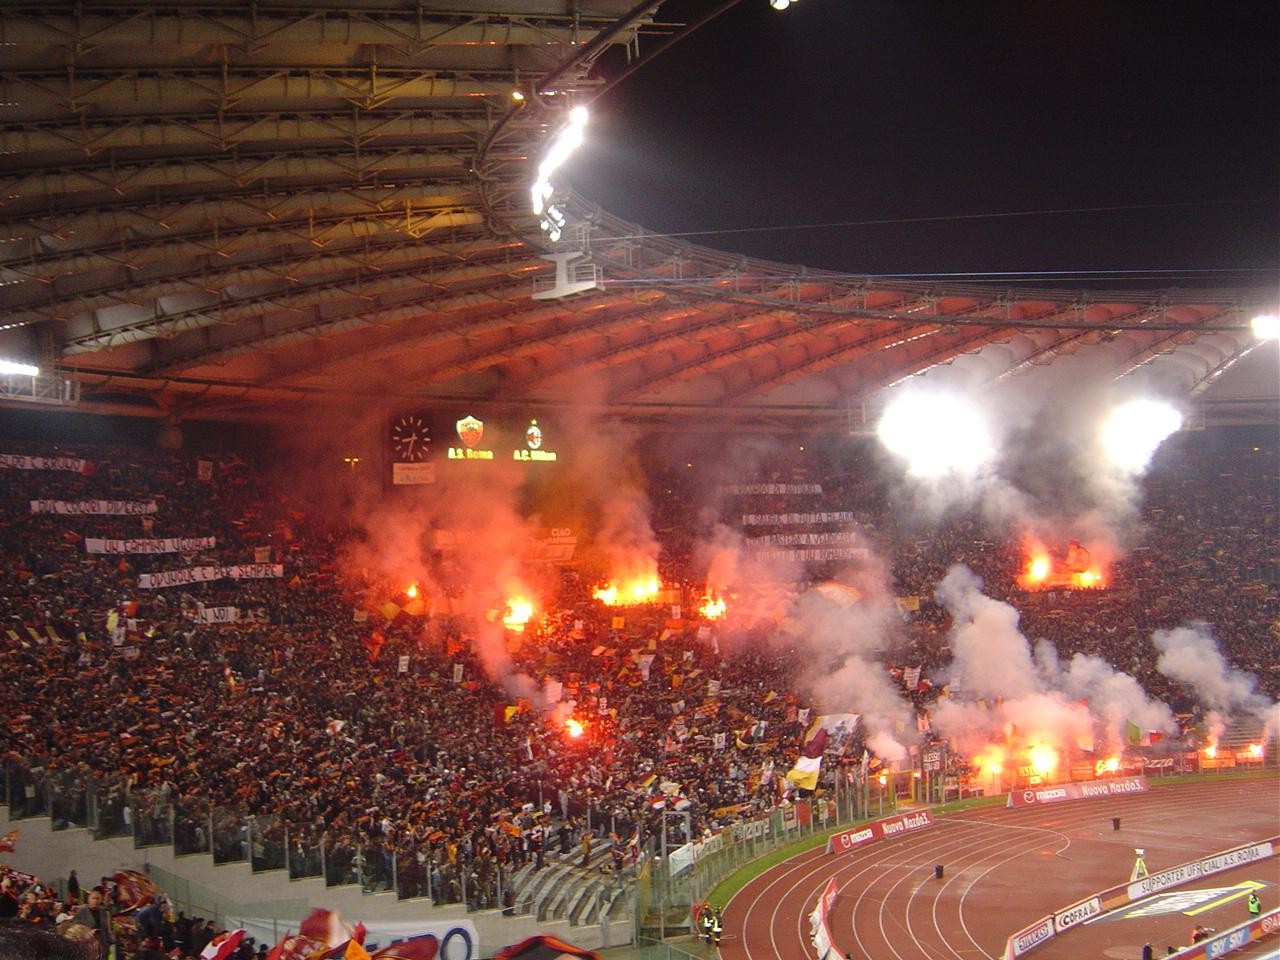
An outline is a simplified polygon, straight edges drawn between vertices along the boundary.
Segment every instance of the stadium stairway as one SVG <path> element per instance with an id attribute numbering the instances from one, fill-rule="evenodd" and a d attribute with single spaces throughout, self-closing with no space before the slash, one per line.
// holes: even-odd
<path id="1" fill-rule="evenodd" d="M 223 924 L 238 917 L 272 918 L 281 937 L 316 906 L 336 910 L 348 922 L 443 923 L 466 920 L 475 926 L 486 957 L 499 948 L 536 934 L 554 934 L 590 950 L 631 943 L 633 926 L 626 908 L 625 888 L 610 889 L 610 878 L 596 866 L 609 861 L 607 839 L 593 844 L 591 869 L 583 870 L 573 865 L 581 854 L 549 859 L 543 871 L 521 868 L 533 876 L 516 883 L 517 908 L 512 916 L 499 909 L 468 912 L 464 904 L 434 906 L 424 899 L 400 901 L 392 891 L 368 893 L 358 884 L 327 886 L 322 878 L 289 879 L 284 870 L 254 871 L 247 862 L 215 864 L 210 854 L 175 856 L 170 846 L 135 848 L 130 837 L 95 839 L 89 830 L 75 827 L 55 831 L 48 816 L 10 820 L 8 806 L 0 803 L 0 834 L 18 829 L 16 849 L 2 857 L 5 864 L 58 885 L 75 869 L 82 882 L 92 883 L 119 870 L 132 869 L 149 873 L 182 911 Z"/>
<path id="2" fill-rule="evenodd" d="M 583 869 L 578 865 L 581 855 L 578 851 L 548 856 L 543 869 L 535 870 L 532 863 L 526 864 L 513 876 L 513 885 L 517 891 L 514 908 L 517 913 L 530 914 L 540 922 L 568 921 L 570 925 L 577 927 L 615 921 L 616 915 L 625 912 L 625 886 L 611 876 L 610 840 L 597 838 L 593 841 L 588 868 Z"/>

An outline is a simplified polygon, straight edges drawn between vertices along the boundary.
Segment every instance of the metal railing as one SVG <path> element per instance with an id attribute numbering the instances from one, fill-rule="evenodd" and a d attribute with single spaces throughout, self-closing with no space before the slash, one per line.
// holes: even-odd
<path id="1" fill-rule="evenodd" d="M 135 848 L 170 846 L 175 856 L 211 855 L 216 863 L 248 862 L 254 872 L 282 870 L 292 879 L 323 877 L 329 886 L 358 885 L 367 893 L 394 891 L 399 899 L 423 899 L 435 904 L 465 904 L 470 911 L 512 906 L 512 865 L 499 865 L 494 859 L 443 843 L 397 844 L 334 839 L 307 827 L 290 824 L 276 814 L 252 815 L 240 807 L 211 805 L 206 798 L 173 798 L 165 787 L 131 789 L 124 778 L 94 775 L 83 769 L 49 770 L 43 762 L 23 763 L 11 760 L 4 764 L 0 785 L 0 802 L 7 802 L 10 820 L 48 817 L 54 830 L 88 828 L 96 839 L 133 836 Z"/>
<path id="2" fill-rule="evenodd" d="M 774 807 L 728 825 L 714 836 L 673 848 L 669 839 L 663 854 L 639 873 L 637 887 L 636 942 L 656 934 L 658 939 L 692 927 L 692 904 L 703 901 L 717 885 L 739 868 L 778 849 L 870 816 L 892 811 L 896 806 L 892 796 L 878 797 L 861 782 L 836 790 L 832 796 Z"/>

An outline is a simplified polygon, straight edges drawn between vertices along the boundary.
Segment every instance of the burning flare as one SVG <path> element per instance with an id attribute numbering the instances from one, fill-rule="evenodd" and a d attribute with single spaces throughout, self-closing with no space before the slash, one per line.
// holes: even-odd
<path id="1" fill-rule="evenodd" d="M 1112 756 L 1105 759 L 1095 762 L 1095 776 L 1101 776 L 1107 773 L 1115 773 L 1119 768 L 1119 757 Z"/>
<path id="2" fill-rule="evenodd" d="M 699 612 L 705 619 L 714 620 L 721 618 L 726 613 L 727 607 L 725 601 L 721 598 L 713 594 L 705 597 L 703 604 L 699 607 Z"/>
<path id="3" fill-rule="evenodd" d="M 1052 569 L 1050 558 L 1046 555 L 1037 555 L 1031 560 L 1028 570 L 1027 577 L 1031 582 L 1038 583 L 1043 582 L 1049 575 Z"/>
<path id="4" fill-rule="evenodd" d="M 1031 747 L 1029 751 L 1029 758 L 1030 764 L 1035 773 L 1041 776 L 1045 776 L 1052 773 L 1059 765 L 1059 757 L 1057 751 L 1050 746 L 1043 744 L 1038 744 Z"/>
<path id="5" fill-rule="evenodd" d="M 1006 756 L 1006 750 L 1001 746 L 992 744 L 988 746 L 972 758 L 972 766 L 983 776 L 997 777 L 1003 773 Z"/>
<path id="6" fill-rule="evenodd" d="M 565 727 L 568 736 L 575 739 L 580 738 L 583 734 L 585 729 L 583 724 L 572 716 L 565 719 Z"/>
<path id="7" fill-rule="evenodd" d="M 517 632 L 523 632 L 534 611 L 534 604 L 525 597 L 514 597 L 506 603 L 506 612 L 502 618 L 504 626 L 508 629 Z"/>
<path id="8" fill-rule="evenodd" d="M 593 591 L 593 597 L 608 606 L 623 606 L 643 604 L 653 602 L 661 589 L 661 582 L 655 577 L 645 577 L 623 582 L 620 586 L 612 583 Z"/>
<path id="9" fill-rule="evenodd" d="M 418 585 L 414 582 L 412 582 L 405 588 L 405 594 L 409 599 L 413 599 L 417 598 L 419 591 Z"/>
<path id="10" fill-rule="evenodd" d="M 1065 554 L 1054 555 L 1040 543 L 1032 541 L 1027 544 L 1028 560 L 1025 570 L 1018 578 L 1019 585 L 1025 590 L 1070 589 L 1096 589 L 1105 587 L 1105 579 L 1099 566 L 1093 562 L 1090 552 L 1077 541 L 1073 540 L 1068 542 Z"/>

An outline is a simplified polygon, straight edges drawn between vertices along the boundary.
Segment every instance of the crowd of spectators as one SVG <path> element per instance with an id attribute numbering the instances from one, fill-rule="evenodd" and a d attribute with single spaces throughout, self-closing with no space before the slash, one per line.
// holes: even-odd
<path id="1" fill-rule="evenodd" d="M 55 784 L 54 823 L 78 822 L 84 784 L 93 783 L 97 820 L 191 851 L 382 887 L 395 878 L 402 895 L 499 907 L 506 882 L 520 866 L 607 849 L 605 867 L 625 868 L 658 832 L 661 809 L 688 810 L 695 835 L 778 801 L 813 704 L 799 682 L 802 663 L 766 622 L 728 630 L 692 615 L 701 594 L 689 532 L 707 519 L 683 477 L 654 477 L 650 491 L 667 584 L 686 584 L 681 605 L 609 608 L 591 598 L 592 577 L 568 571 L 548 609 L 508 646 L 508 676 L 489 677 L 468 618 L 438 612 L 385 619 L 376 600 L 391 600 L 394 588 L 349 576 L 335 561 L 352 529 L 314 515 L 236 456 L 216 459 L 119 446 L 64 450 L 11 444 L 0 453 L 80 456 L 93 463 L 88 471 L 4 469 L 0 542 L 0 674 L 10 711 L 0 735 L 14 814 L 44 813 L 44 785 Z M 948 661 L 946 615 L 931 590 L 952 563 L 966 562 L 984 578 L 988 592 L 1019 607 L 1027 635 L 1051 639 L 1064 657 L 1081 650 L 1110 660 L 1180 710 L 1195 711 L 1194 697 L 1156 671 L 1151 631 L 1199 618 L 1211 624 L 1227 656 L 1278 695 L 1275 451 L 1207 451 L 1183 441 L 1145 483 L 1143 538 L 1110 570 L 1108 590 L 1027 595 L 1016 584 L 1025 557 L 1015 532 L 995 536 L 972 515 L 957 516 L 922 531 L 897 525 L 885 490 L 871 479 L 818 461 L 783 478 L 822 485 L 823 493 L 720 501 L 718 518 L 730 525 L 745 512 L 850 511 L 867 543 L 887 559 L 895 595 L 912 599 L 885 667 L 897 678 L 908 667 L 940 682 Z M 265 563 L 282 564 L 283 576 L 138 589 L 141 573 L 205 564 Z M 215 537 L 215 548 L 189 554 L 90 554 L 85 538 Z M 154 514 L 115 516 L 31 512 L 33 500 L 156 502 Z M 539 691 L 554 679 L 585 729 L 576 739 L 562 725 L 564 709 L 518 695 L 513 677 Z M 200 606 L 239 610 L 235 623 L 201 623 Z M 909 692 L 927 705 L 930 685 Z"/>
<path id="2" fill-rule="evenodd" d="M 188 915 L 177 908 L 146 876 L 130 870 L 103 877 L 94 885 L 82 887 L 74 869 L 66 879 L 63 891 L 31 875 L 0 866 L 0 937 L 5 933 L 56 934 L 62 942 L 70 941 L 78 948 L 67 952 L 38 952 L 32 956 L 58 956 L 70 960 L 107 960 L 128 955 L 136 960 L 172 960 L 199 957 L 211 941 L 229 932 L 212 919 Z M 271 946 L 246 935 L 227 960 L 264 960 Z M 52 941 L 33 941 L 43 951 L 55 950 Z M 10 939 L 4 944 L 12 949 L 20 941 Z"/>

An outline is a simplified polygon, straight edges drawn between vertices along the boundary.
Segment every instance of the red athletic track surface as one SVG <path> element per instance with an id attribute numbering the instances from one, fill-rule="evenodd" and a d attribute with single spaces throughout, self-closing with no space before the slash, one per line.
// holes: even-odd
<path id="1" fill-rule="evenodd" d="M 838 952 L 867 960 L 971 960 L 1002 955 L 1008 936 L 1059 908 L 1129 879 L 1137 847 L 1144 848 L 1150 873 L 1280 833 L 1280 777 L 1156 785 L 1149 794 L 1012 809 L 984 808 L 938 818 L 934 826 L 841 854 L 826 854 L 822 848 L 786 861 L 752 881 L 729 902 L 724 912 L 726 937 L 719 951 L 724 960 L 803 960 L 814 957 L 808 918 L 829 878 L 835 877 L 840 890 L 828 922 Z M 1162 956 L 1166 945 L 1185 945 L 1196 921 L 1223 930 L 1248 918 L 1243 900 L 1237 900 L 1192 919 L 1179 913 L 1134 920 L 1116 920 L 1077 927 L 1031 952 L 1035 960 L 1139 959 L 1143 942 L 1151 942 Z M 1269 884 L 1260 894 L 1265 912 L 1280 902 L 1278 861 L 1273 859 L 1199 880 L 1187 886 L 1219 887 L 1249 879 Z M 943 879 L 935 879 L 935 863 L 944 865 Z M 1113 817 L 1121 817 L 1121 830 L 1113 831 Z"/>

